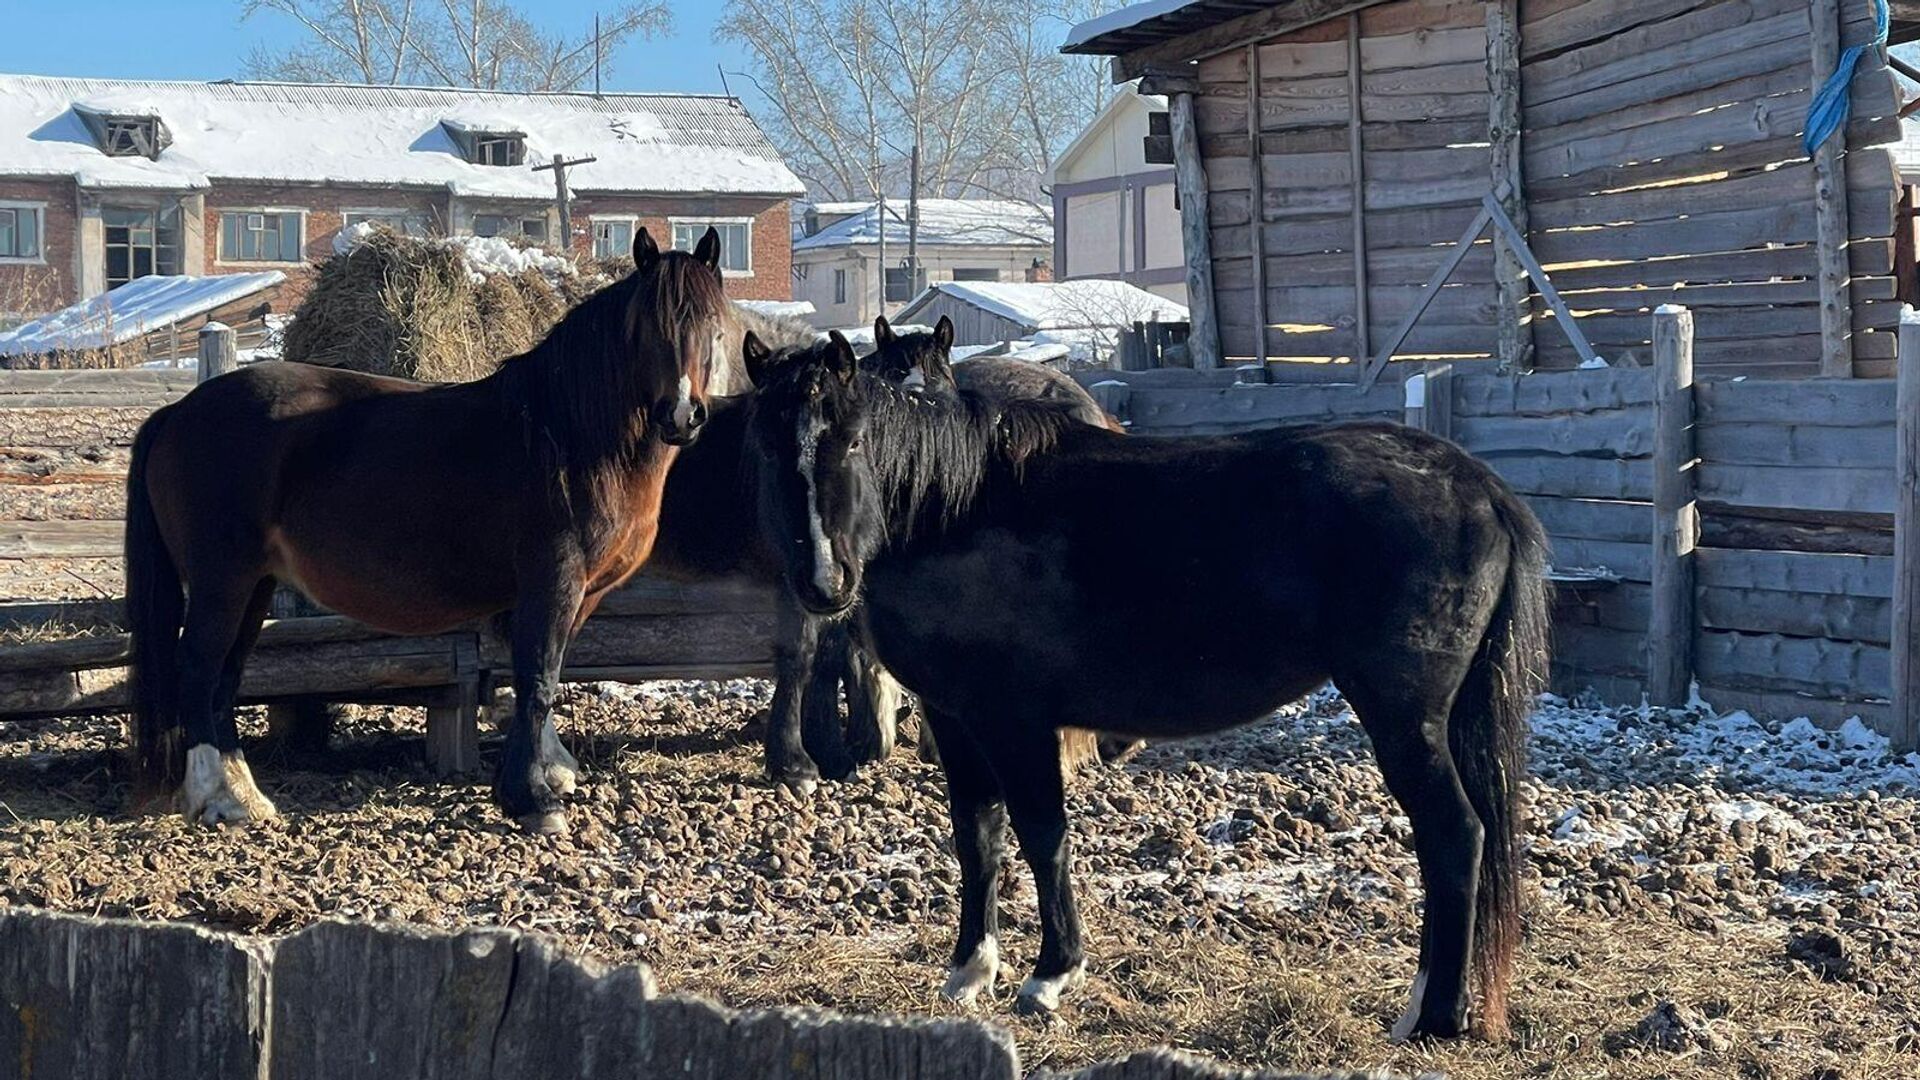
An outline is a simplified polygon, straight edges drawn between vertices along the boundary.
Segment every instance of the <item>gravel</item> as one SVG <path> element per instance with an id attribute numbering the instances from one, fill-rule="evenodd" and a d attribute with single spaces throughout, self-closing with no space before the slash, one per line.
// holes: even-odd
<path id="1" fill-rule="evenodd" d="M 1862 725 L 1762 724 L 1740 713 L 1588 707 L 1548 697 L 1535 717 L 1528 861 L 1538 888 L 1516 990 L 1515 1042 L 1389 1049 L 1383 1037 L 1413 975 L 1419 887 L 1405 820 L 1383 791 L 1360 725 L 1330 691 L 1236 733 L 1149 747 L 1123 767 L 1095 767 L 1070 787 L 1075 873 L 1094 960 L 1091 985 L 1053 1022 L 1014 1019 L 1006 984 L 985 1014 L 1014 1026 L 1028 1065 L 1062 1068 L 1163 1041 L 1249 1065 L 1443 1069 L 1460 1078 L 1522 1074 L 1770 1077 L 1920 1075 L 1920 999 L 1909 988 L 1920 932 L 1920 848 L 1914 832 L 1920 757 L 1896 758 Z M 120 731 L 109 721 L 57 719 L 0 725 L 0 902 L 284 933 L 326 916 L 446 925 L 494 924 L 545 931 L 608 960 L 647 959 L 667 988 L 711 993 L 737 1005 L 800 1002 L 868 1010 L 951 1012 L 935 995 L 958 903 L 941 779 L 908 750 L 804 801 L 761 781 L 757 740 L 770 692 L 763 681 L 572 686 L 561 697 L 561 731 L 585 766 L 567 837 L 526 837 L 499 818 L 480 779 L 437 781 L 420 763 L 418 710 L 358 709 L 322 763 L 276 762 L 254 749 L 255 774 L 283 817 L 247 828 L 193 829 L 174 817 L 119 817 L 126 793 L 108 765 Z M 1023 867 L 1005 877 L 1006 949 L 1015 982 L 1038 945 L 1031 882 Z"/>

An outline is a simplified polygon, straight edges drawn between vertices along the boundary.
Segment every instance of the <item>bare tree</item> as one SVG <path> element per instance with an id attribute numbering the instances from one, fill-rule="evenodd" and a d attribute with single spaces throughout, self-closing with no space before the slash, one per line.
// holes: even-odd
<path id="1" fill-rule="evenodd" d="M 503 0 L 242 0 L 243 19 L 262 12 L 290 18 L 304 30 L 304 40 L 282 52 L 255 49 L 246 66 L 250 76 L 305 81 L 345 81 L 384 84 L 415 82 L 490 89 L 575 90 L 591 77 L 595 38 L 591 31 L 573 36 L 541 30 L 522 10 Z M 621 7 L 600 25 L 599 46 L 604 54 L 628 39 L 650 37 L 670 26 L 671 16 L 665 0 L 644 0 Z"/>
<path id="2" fill-rule="evenodd" d="M 1060 56 L 1054 49 L 1069 24 L 1114 0 L 728 0 L 717 34 L 745 47 L 755 62 L 751 79 L 771 106 L 767 126 L 797 172 L 823 197 L 870 197 L 904 188 L 906 156 L 920 146 L 922 191 L 934 195 L 989 195 L 1026 200 L 1051 211 L 1041 184 L 1055 154 L 1092 118 L 1105 98 L 1104 64 Z"/>

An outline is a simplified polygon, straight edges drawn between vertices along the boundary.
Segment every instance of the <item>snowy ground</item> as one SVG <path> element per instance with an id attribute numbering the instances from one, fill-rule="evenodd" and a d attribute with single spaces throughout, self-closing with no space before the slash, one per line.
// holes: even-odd
<path id="1" fill-rule="evenodd" d="M 1164 1041 L 1250 1064 L 1447 1070 L 1451 1076 L 1920 1076 L 1920 1002 L 1910 985 L 1920 927 L 1920 840 L 1914 832 L 1920 758 L 1889 756 L 1885 742 L 1857 724 L 1829 733 L 1802 721 L 1766 727 L 1741 714 L 1583 707 L 1550 698 L 1533 720 L 1529 866 L 1537 891 L 1520 968 L 1513 1044 L 1388 1049 L 1383 1031 L 1404 1000 L 1417 944 L 1418 879 L 1403 818 L 1381 788 L 1362 729 L 1336 696 L 1324 693 L 1237 733 L 1150 747 L 1125 766 L 1096 768 L 1073 783 L 1074 866 L 1089 933 L 1093 977 L 1082 997 L 1050 1025 L 1014 1020 L 1003 995 L 985 1013 L 1014 1027 L 1029 1065 L 1061 1067 Z M 330 915 L 439 924 L 504 923 L 542 929 L 607 959 L 652 961 L 665 984 L 747 1004 L 803 1002 L 879 1011 L 951 1012 L 934 994 L 952 928 L 956 885 L 940 779 L 908 751 L 802 803 L 766 789 L 748 727 L 767 702 L 765 682 L 573 687 L 562 728 L 587 768 L 569 838 L 529 839 L 499 821 L 482 782 L 437 782 L 418 765 L 418 711 L 381 709 L 352 719 L 329 760 L 295 768 L 254 751 L 262 784 L 284 813 L 269 825 L 205 832 L 166 818 L 116 818 L 124 794 L 101 764 L 119 732 L 108 722 L 49 720 L 0 728 L 0 902 L 196 921 L 272 934 Z M 1038 940 L 1030 881 L 1019 869 L 1002 889 L 1009 975 L 1030 961 Z"/>

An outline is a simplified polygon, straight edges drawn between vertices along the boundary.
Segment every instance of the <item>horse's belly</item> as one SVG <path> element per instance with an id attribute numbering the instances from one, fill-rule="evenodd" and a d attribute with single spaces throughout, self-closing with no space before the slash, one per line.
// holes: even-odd
<path id="1" fill-rule="evenodd" d="M 475 566 L 466 574 L 449 574 L 445 562 L 437 565 L 421 551 L 389 546 L 385 557 L 356 557 L 331 554 L 340 548 L 305 536 L 300 543 L 276 529 L 269 532 L 269 560 L 273 574 L 324 607 L 389 632 L 405 634 L 434 633 L 504 609 L 512 603 L 511 576 L 501 574 L 507 567 Z"/>

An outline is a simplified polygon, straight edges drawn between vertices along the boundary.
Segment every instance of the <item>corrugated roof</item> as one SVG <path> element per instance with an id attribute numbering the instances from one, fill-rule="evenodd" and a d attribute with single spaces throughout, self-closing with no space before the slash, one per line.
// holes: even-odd
<path id="1" fill-rule="evenodd" d="M 924 245 L 1024 246 L 1052 247 L 1053 227 L 1048 213 L 1031 204 L 1010 200 L 924 198 L 919 203 L 920 216 L 918 242 Z M 878 203 L 824 204 L 851 215 L 794 244 L 795 252 L 855 245 L 878 245 L 881 233 Z M 886 206 L 885 235 L 889 245 L 906 245 L 909 235 L 908 216 L 909 204 L 906 199 L 890 199 Z"/>
<path id="2" fill-rule="evenodd" d="M 581 191 L 801 195 L 805 189 L 743 106 L 727 96 L 680 94 L 535 94 L 440 88 L 238 82 L 199 83 L 0 75 L 0 175 L 70 175 L 86 186 L 204 187 L 211 178 L 274 180 L 334 180 L 338 182 L 445 186 L 461 194 L 535 198 L 552 194 L 551 178 L 522 167 L 486 167 L 467 162 L 441 125 L 462 115 L 510 123 L 526 134 L 529 163 L 558 153 L 599 156 L 599 161 L 570 171 L 571 187 Z M 150 111 L 161 116 L 174 141 L 157 159 L 105 157 L 72 107 L 78 102 L 104 110 Z"/>

